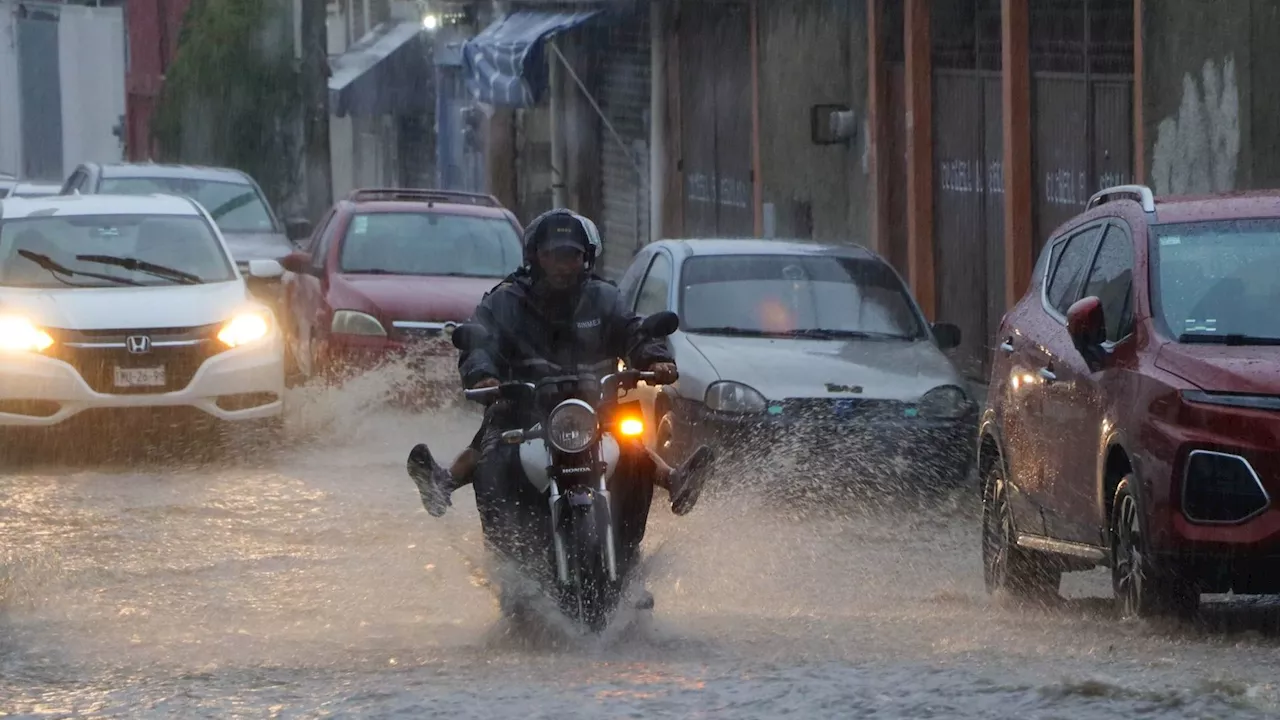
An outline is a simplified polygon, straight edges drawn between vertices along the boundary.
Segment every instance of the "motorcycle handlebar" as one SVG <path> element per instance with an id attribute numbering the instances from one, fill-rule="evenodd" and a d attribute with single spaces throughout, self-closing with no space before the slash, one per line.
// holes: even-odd
<path id="1" fill-rule="evenodd" d="M 530 390 L 536 390 L 536 386 L 532 383 L 513 382 L 491 387 L 464 390 L 464 395 L 467 400 L 480 402 L 493 398 L 500 397 L 507 388 L 518 386 L 522 386 Z M 645 371 L 628 370 L 608 375 L 601 379 L 601 384 L 606 384 L 613 379 L 628 376 L 633 376 L 639 381 L 657 384 L 658 378 L 657 373 Z"/>
<path id="2" fill-rule="evenodd" d="M 491 398 L 499 397 L 505 389 L 514 386 L 524 386 L 531 390 L 536 389 L 532 383 L 516 383 L 505 383 L 501 385 L 490 387 L 464 390 L 464 397 L 469 400 L 474 401 L 482 401 Z"/>

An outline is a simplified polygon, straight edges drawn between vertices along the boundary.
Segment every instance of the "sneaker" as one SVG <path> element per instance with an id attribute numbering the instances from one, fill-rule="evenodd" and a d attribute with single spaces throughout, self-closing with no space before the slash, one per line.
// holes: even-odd
<path id="1" fill-rule="evenodd" d="M 696 450 L 686 461 L 673 471 L 670 480 L 671 509 L 674 514 L 682 516 L 690 512 L 696 504 L 707 478 L 707 468 L 714 461 L 715 453 L 710 447 L 703 445 Z"/>
<path id="2" fill-rule="evenodd" d="M 417 486 L 424 507 L 432 517 L 442 517 L 451 505 L 451 495 L 453 488 L 452 478 L 448 471 L 438 465 L 425 444 L 418 444 L 411 450 L 407 463 L 408 473 Z"/>

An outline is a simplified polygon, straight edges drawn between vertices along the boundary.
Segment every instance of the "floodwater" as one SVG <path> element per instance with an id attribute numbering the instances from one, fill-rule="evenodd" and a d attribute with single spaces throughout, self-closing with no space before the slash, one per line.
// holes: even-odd
<path id="1" fill-rule="evenodd" d="M 546 633 L 518 634 L 500 621 L 472 500 L 464 489 L 446 517 L 433 520 L 422 508 L 402 462 L 413 443 L 426 437 L 447 458 L 469 440 L 479 418 L 464 407 L 418 413 L 385 407 L 390 384 L 374 375 L 340 390 L 300 389 L 292 394 L 285 448 L 208 467 L 173 461 L 126 468 L 49 460 L 0 478 L 0 717 L 331 717 L 1052 718 L 1244 718 L 1272 716 L 1280 707 L 1275 670 L 1280 644 L 1280 610 L 1265 603 L 1215 602 L 1196 626 L 1120 621 L 1111 613 L 1105 574 L 1067 576 L 1061 607 L 1016 607 L 987 597 L 982 587 L 976 504 L 969 499 L 898 513 L 800 513 L 727 489 L 730 477 L 687 518 L 674 518 L 658 497 L 646 544 L 647 583 L 657 600 L 653 613 L 628 612 L 601 638 L 575 637 L 548 619 Z"/>

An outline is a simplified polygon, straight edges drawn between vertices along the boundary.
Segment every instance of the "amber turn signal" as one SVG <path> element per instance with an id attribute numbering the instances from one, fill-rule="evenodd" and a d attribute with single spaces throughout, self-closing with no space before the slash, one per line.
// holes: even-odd
<path id="1" fill-rule="evenodd" d="M 642 420 L 632 418 L 628 418 L 621 421 L 619 428 L 622 435 L 627 436 L 638 436 L 643 433 L 644 427 Z"/>

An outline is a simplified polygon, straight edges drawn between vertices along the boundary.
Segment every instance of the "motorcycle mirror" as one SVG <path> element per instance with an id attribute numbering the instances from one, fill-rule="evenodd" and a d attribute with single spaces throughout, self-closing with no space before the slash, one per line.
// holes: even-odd
<path id="1" fill-rule="evenodd" d="M 474 349 L 486 343 L 489 335 L 486 329 L 479 324 L 468 323 L 456 327 L 451 336 L 452 341 L 455 348 L 465 351 Z"/>
<path id="2" fill-rule="evenodd" d="M 669 311 L 661 311 L 647 316 L 643 320 L 640 328 L 643 333 L 652 338 L 660 338 L 669 336 L 679 329 L 679 319 L 676 313 Z"/>

